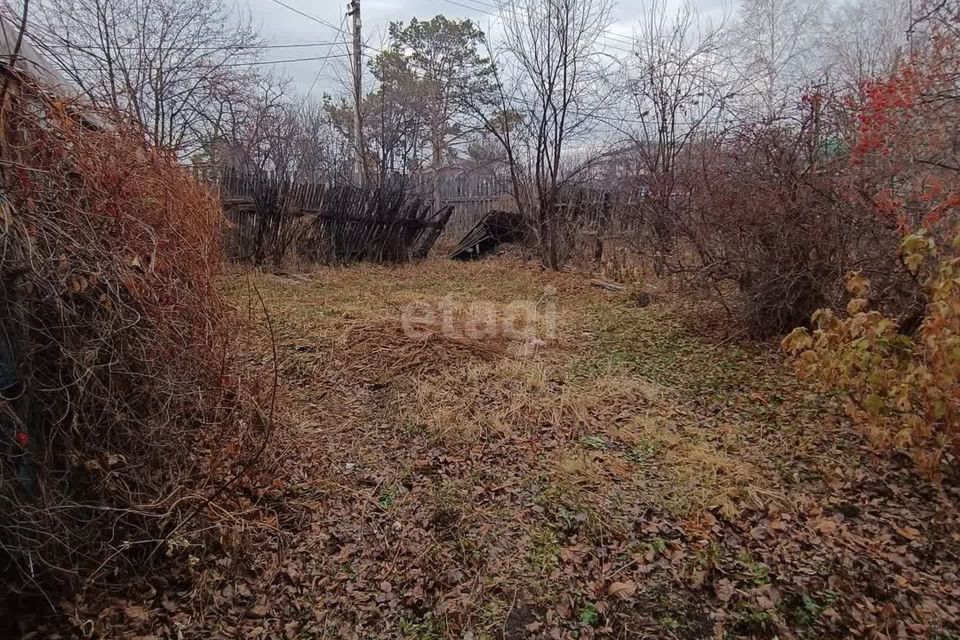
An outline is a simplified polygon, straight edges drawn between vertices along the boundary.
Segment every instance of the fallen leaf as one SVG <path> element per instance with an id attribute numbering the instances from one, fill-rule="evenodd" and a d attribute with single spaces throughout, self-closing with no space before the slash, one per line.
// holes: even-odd
<path id="1" fill-rule="evenodd" d="M 132 620 L 142 621 L 147 619 L 149 615 L 144 607 L 137 605 L 129 605 L 125 607 L 124 611 L 127 617 Z"/>
<path id="2" fill-rule="evenodd" d="M 610 584 L 608 588 L 608 594 L 612 596 L 624 599 L 631 597 L 636 593 L 637 587 L 636 583 L 632 581 L 618 581 Z"/>
<path id="3" fill-rule="evenodd" d="M 837 530 L 837 522 L 828 518 L 823 518 L 818 520 L 815 527 L 817 531 L 826 535 L 833 535 Z"/>
<path id="4" fill-rule="evenodd" d="M 723 578 L 718 580 L 714 584 L 714 589 L 718 599 L 723 602 L 727 602 L 731 599 L 735 592 L 735 588 L 732 582 L 729 579 Z"/>
<path id="5" fill-rule="evenodd" d="M 914 540 L 919 537 L 921 532 L 917 529 L 909 526 L 904 526 L 906 527 L 899 528 L 898 531 L 903 537 L 909 540 Z"/>

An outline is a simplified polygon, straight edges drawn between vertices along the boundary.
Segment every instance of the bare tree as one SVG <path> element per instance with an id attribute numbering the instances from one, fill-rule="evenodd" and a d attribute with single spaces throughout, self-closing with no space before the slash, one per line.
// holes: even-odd
<path id="1" fill-rule="evenodd" d="M 234 100 L 250 80 L 244 65 L 256 58 L 259 38 L 247 19 L 236 14 L 224 0 L 43 0 L 36 14 L 36 24 L 30 33 L 36 43 L 94 102 L 120 109 L 142 124 L 151 142 L 171 148 L 182 155 L 193 151 L 216 131 L 224 103 Z"/>
<path id="2" fill-rule="evenodd" d="M 919 40 L 919 45 L 935 31 L 956 38 L 960 37 L 960 4 L 955 0 L 918 0 L 911 4 L 912 14 L 909 18 L 910 22 L 907 32 L 910 40 Z"/>
<path id="3" fill-rule="evenodd" d="M 348 148 L 343 139 L 338 133 L 329 114 L 322 104 L 306 101 L 297 105 L 297 124 L 295 141 L 297 164 L 296 174 L 298 179 L 310 182 L 346 182 L 349 175 Z"/>
<path id="4" fill-rule="evenodd" d="M 259 265 L 268 255 L 279 261 L 296 237 L 297 225 L 285 224 L 297 193 L 302 193 L 306 184 L 327 183 L 339 180 L 346 182 L 351 174 L 351 150 L 345 138 L 336 130 L 326 109 L 321 105 L 307 102 L 295 96 L 291 80 L 282 77 L 263 75 L 239 100 L 231 102 L 222 120 L 224 127 L 203 154 L 219 171 L 225 181 L 242 183 L 252 197 L 255 213 L 255 227 L 250 255 L 244 255 Z"/>
<path id="5" fill-rule="evenodd" d="M 737 68 L 743 78 L 748 80 L 761 107 L 761 116 L 768 121 L 778 118 L 797 96 L 790 95 L 807 85 L 820 65 L 820 41 L 824 25 L 825 0 L 743 0 L 737 19 L 730 32 L 731 39 L 729 45 Z"/>
<path id="6" fill-rule="evenodd" d="M 610 101 L 609 93 L 602 91 L 602 80 L 610 66 L 600 53 L 599 40 L 610 23 L 611 3 L 607 0 L 518 0 L 500 8 L 505 27 L 505 44 L 522 81 L 518 83 L 519 92 L 513 99 L 528 131 L 530 172 L 535 192 L 538 234 L 544 263 L 552 269 L 559 269 L 562 264 L 559 196 L 563 183 L 584 169 L 588 162 L 569 162 L 567 151 L 572 141 L 587 134 L 600 121 L 597 116 Z M 599 155 L 598 151 L 587 155 L 592 159 Z"/>
<path id="7" fill-rule="evenodd" d="M 637 32 L 633 55 L 624 65 L 627 102 L 631 107 L 623 129 L 630 143 L 625 153 L 638 174 L 634 176 L 646 195 L 639 201 L 641 226 L 651 228 L 657 244 L 669 244 L 674 226 L 679 220 L 675 214 L 677 167 L 692 146 L 709 134 L 716 134 L 723 125 L 724 109 L 741 87 L 729 74 L 723 47 L 723 26 L 704 25 L 688 3 L 673 12 L 664 0 L 653 0 L 644 12 Z"/>
<path id="8" fill-rule="evenodd" d="M 909 7 L 907 3 L 890 2 L 886 0 L 850 0 L 834 8 L 830 15 L 830 23 L 824 34 L 825 65 L 829 68 L 831 81 L 849 91 L 858 91 L 864 81 L 888 76 L 894 72 L 899 64 L 906 59 L 908 52 L 907 34 L 910 27 Z"/>
<path id="9" fill-rule="evenodd" d="M 273 170 L 277 164 L 285 164 L 276 157 L 275 149 L 287 146 L 278 144 L 278 140 L 285 140 L 290 119 L 289 114 L 292 97 L 292 86 L 288 79 L 271 75 L 263 75 L 258 78 L 239 96 L 223 105 L 223 112 L 218 114 L 219 130 L 207 151 L 211 161 L 224 167 L 255 171 Z"/>
<path id="10" fill-rule="evenodd" d="M 490 71 L 490 90 L 467 95 L 464 102 L 465 112 L 474 118 L 479 124 L 479 133 L 488 140 L 500 146 L 503 160 L 509 173 L 511 189 L 515 205 L 522 218 L 528 219 L 531 203 L 524 163 L 521 158 L 521 151 L 524 145 L 523 135 L 526 130 L 524 126 L 526 108 L 521 105 L 514 104 L 512 97 L 519 94 L 524 79 L 515 73 L 512 78 L 505 77 L 503 70 L 504 66 L 489 41 L 485 41 L 487 56 L 491 62 Z"/>

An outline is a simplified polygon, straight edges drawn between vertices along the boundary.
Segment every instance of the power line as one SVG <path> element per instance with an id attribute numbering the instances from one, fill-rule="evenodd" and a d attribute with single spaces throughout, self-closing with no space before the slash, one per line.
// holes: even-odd
<path id="1" fill-rule="evenodd" d="M 350 56 L 346 54 L 330 54 L 323 56 L 304 57 L 278 60 L 270 60 L 230 63 L 215 65 L 217 68 L 232 67 L 244 67 L 303 62 L 328 60 L 334 58 L 342 58 Z M 156 70 L 151 67 L 135 66 L 131 67 L 123 67 L 127 70 L 150 71 Z M 78 68 L 71 71 L 85 72 L 102 71 L 102 68 Z"/>
<path id="2" fill-rule="evenodd" d="M 189 50 L 232 51 L 239 52 L 263 49 L 277 49 L 320 46 L 334 47 L 344 41 L 322 41 L 310 43 L 291 43 L 252 45 L 245 47 L 216 47 L 212 46 L 182 47 L 143 47 L 131 46 L 130 50 Z M 332 59 L 349 57 L 349 53 L 337 54 L 329 53 L 322 56 L 309 56 L 276 60 L 260 60 L 219 64 L 218 68 L 232 68 L 319 61 L 328 61 Z M 337 27 L 326 21 L 306 13 L 280 0 L 271 0 L 275 3 L 312 21 L 334 30 L 342 35 L 347 35 L 342 27 Z M 55 49 L 62 49 L 83 51 L 82 47 L 68 41 L 52 45 L 41 41 L 34 34 L 26 33 L 32 40 L 56 57 Z M 72 69 L 73 72 L 89 72 L 102 71 L 102 68 L 92 67 Z M 141 71 L 151 71 L 151 67 L 133 66 L 125 69 Z M 321 65 L 311 87 L 311 91 L 319 78 L 326 65 Z M 378 49 L 364 45 L 378 53 Z M 115 47 L 122 50 L 127 47 Z"/>
<path id="3" fill-rule="evenodd" d="M 316 85 L 321 76 L 321 74 L 328 65 L 328 61 L 324 61 L 318 68 L 318 70 L 306 94 L 306 99 L 309 100 Z M 342 32 L 346 19 L 346 14 L 341 19 L 340 31 Z M 345 44 L 345 40 L 340 41 L 336 44 Z"/>
<path id="4" fill-rule="evenodd" d="M 329 54 L 322 56 L 294 58 L 290 59 L 276 60 L 255 61 L 242 63 L 231 63 L 218 66 L 225 67 L 258 66 L 272 64 L 280 64 L 313 61 L 321 61 L 338 58 L 348 57 L 349 54 Z"/>
<path id="5" fill-rule="evenodd" d="M 303 17 L 340 33 L 345 36 L 348 35 L 342 28 L 338 27 L 327 21 L 309 14 L 280 0 L 271 0 L 272 2 L 289 10 Z"/>
<path id="6" fill-rule="evenodd" d="M 306 57 L 288 59 L 276 60 L 253 61 L 249 62 L 224 64 L 219 66 L 227 67 L 256 66 L 272 64 L 280 64 L 313 61 L 323 61 L 338 58 L 348 57 L 349 54 L 330 54 L 322 56 Z"/>
<path id="7" fill-rule="evenodd" d="M 608 29 L 604 29 L 602 32 L 604 36 L 617 42 L 631 46 L 635 43 L 631 38 L 613 32 Z M 475 4 L 484 5 L 500 10 L 499 6 L 480 0 L 468 0 Z M 511 7 L 512 5 L 512 0 L 511 1 Z"/>
<path id="8" fill-rule="evenodd" d="M 503 8 L 478 0 L 462 0 L 473 4 L 489 7 L 498 11 L 494 13 L 476 6 L 470 6 L 459 1 L 455 0 L 442 0 L 446 3 L 464 8 L 484 14 L 495 18 L 499 20 L 503 20 Z M 620 44 L 633 45 L 634 43 L 625 37 L 605 29 L 601 33 L 604 38 L 608 39 Z M 614 50 L 631 54 L 635 52 L 631 49 L 626 49 L 606 43 L 607 47 Z M 510 13 L 515 16 L 519 14 L 515 7 L 512 7 Z"/>
<path id="9" fill-rule="evenodd" d="M 333 29 L 345 37 L 349 35 L 342 25 L 345 23 L 345 16 L 341 23 L 341 27 L 337 27 L 323 20 L 305 13 L 279 0 L 271 0 L 271 1 L 315 22 Z M 644 121 L 624 118 L 618 118 L 611 116 L 602 116 L 596 113 L 590 114 L 581 114 L 573 111 L 574 117 L 583 117 L 590 116 L 594 117 L 598 120 L 609 124 L 622 124 L 626 123 L 647 125 L 652 124 Z M 445 2 L 473 10 L 481 11 L 475 7 L 471 7 L 461 4 L 455 0 L 444 0 Z M 363 43 L 361 46 L 377 53 L 382 53 L 382 50 Z M 337 57 L 349 57 L 350 54 L 338 54 L 317 59 L 327 59 Z M 679 125 L 686 124 L 690 125 L 699 124 L 692 121 L 685 123 L 678 121 L 674 123 Z M 494 17 L 501 18 L 501 16 L 482 11 L 481 12 Z M 513 101 L 522 103 L 526 102 L 514 96 Z M 480 4 L 487 4 L 481 2 L 481 0 L 468 0 Z M 311 86 L 311 92 L 316 82 L 316 78 Z M 269 64 L 274 62 L 269 61 L 265 61 L 264 64 Z M 618 49 L 629 53 L 633 52 L 622 49 Z M 287 62 L 289 61 L 276 61 L 276 63 Z M 529 102 L 526 106 L 532 106 Z M 604 31 L 605 35 L 609 32 Z"/>
<path id="10" fill-rule="evenodd" d="M 316 23 L 331 29 L 339 33 L 346 38 L 351 36 L 343 27 L 344 22 L 338 27 L 327 21 L 312 15 L 306 13 L 301 10 L 286 3 L 281 0 L 270 0 L 273 2 L 291 11 Z M 362 42 L 362 47 L 376 53 L 383 53 L 382 50 Z M 346 43 L 345 40 L 334 44 Z"/>
<path id="11" fill-rule="evenodd" d="M 325 42 L 269 44 L 244 45 L 202 46 L 140 46 L 136 45 L 124 46 L 111 46 L 110 49 L 140 51 L 174 51 L 178 50 L 195 51 L 232 51 L 239 52 L 257 50 L 330 46 L 342 43 L 338 41 L 323 41 Z M 79 44 L 62 39 L 61 43 L 44 45 L 49 49 L 66 49 L 83 51 L 86 45 Z M 32 34 L 27 34 L 33 38 Z"/>
<path id="12" fill-rule="evenodd" d="M 472 11 L 477 11 L 486 15 L 494 17 L 498 19 L 502 19 L 501 15 L 488 12 L 473 6 L 469 6 L 461 3 L 454 0 L 443 0 L 449 4 L 454 5 L 471 10 Z"/>
<path id="13" fill-rule="evenodd" d="M 327 21 L 307 13 L 280 0 L 270 0 L 273 2 L 303 17 L 335 31 L 346 37 L 350 35 L 342 27 L 338 27 Z M 479 0 L 465 0 L 477 5 L 482 5 L 498 11 L 498 13 L 493 13 L 476 6 L 467 5 L 455 0 L 442 0 L 449 4 L 487 15 L 502 21 L 501 8 Z M 607 30 L 602 30 L 603 37 L 625 44 L 631 45 L 634 43 L 625 37 Z M 633 50 L 615 46 L 608 43 L 604 45 L 611 49 L 625 53 L 634 54 Z M 365 43 L 361 47 L 377 53 L 382 53 L 382 50 Z"/>

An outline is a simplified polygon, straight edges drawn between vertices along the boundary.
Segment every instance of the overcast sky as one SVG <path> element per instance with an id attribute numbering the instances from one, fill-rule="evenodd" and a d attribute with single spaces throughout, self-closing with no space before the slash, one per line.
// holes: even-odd
<path id="1" fill-rule="evenodd" d="M 272 44 L 291 44 L 329 42 L 341 42 L 336 45 L 266 49 L 263 59 L 276 60 L 344 54 L 346 0 L 280 0 L 291 8 L 284 7 L 273 0 L 238 0 L 241 7 L 247 7 L 255 25 L 259 27 L 264 38 Z M 408 21 L 413 17 L 427 19 L 441 13 L 451 18 L 472 18 L 485 32 L 497 34 L 496 0 L 361 0 L 362 29 L 365 41 L 370 47 L 379 48 L 384 44 L 387 25 L 392 21 Z M 341 56 L 329 59 L 286 63 L 277 67 L 294 79 L 301 91 L 317 99 L 325 92 L 338 94 L 346 76 L 346 59 Z M 631 34 L 639 17 L 649 2 L 642 0 L 621 0 L 614 8 L 614 23 L 610 29 L 611 33 L 627 36 Z M 720 20 L 734 0 L 692 0 L 692 4 L 700 14 L 714 20 Z M 612 49 L 628 46 L 614 35 L 607 43 Z M 294 9 L 328 24 L 322 24 L 296 13 Z M 678 7 L 681 0 L 667 0 Z"/>

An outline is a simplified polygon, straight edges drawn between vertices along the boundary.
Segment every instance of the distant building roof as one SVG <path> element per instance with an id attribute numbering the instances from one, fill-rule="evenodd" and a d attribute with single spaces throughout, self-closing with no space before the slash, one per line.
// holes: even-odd
<path id="1" fill-rule="evenodd" d="M 111 129 L 110 123 L 94 109 L 77 86 L 58 71 L 36 48 L 27 36 L 23 36 L 15 61 L 13 56 L 19 33 L 19 24 L 13 22 L 7 17 L 0 15 L 0 72 L 9 72 L 10 66 L 18 72 L 33 79 L 47 96 L 71 100 L 70 112 L 87 126 L 103 130 Z"/>
<path id="2" fill-rule="evenodd" d="M 56 69 L 33 45 L 25 35 L 21 41 L 19 51 L 13 66 L 16 70 L 29 76 L 42 85 L 50 93 L 63 97 L 78 97 L 81 93 L 72 83 L 59 73 Z M 0 68 L 6 70 L 11 64 L 19 33 L 19 24 L 15 24 L 8 18 L 0 15 Z"/>

